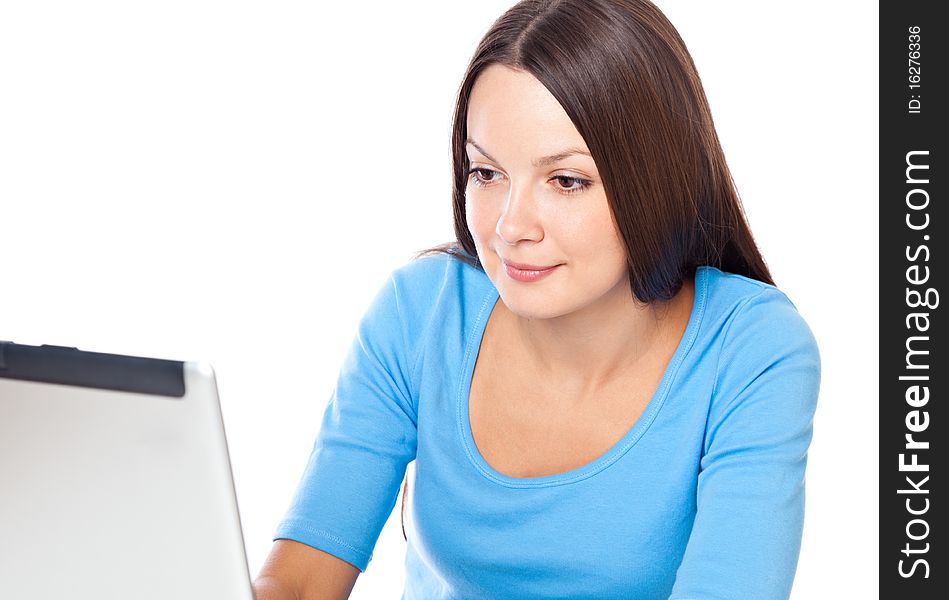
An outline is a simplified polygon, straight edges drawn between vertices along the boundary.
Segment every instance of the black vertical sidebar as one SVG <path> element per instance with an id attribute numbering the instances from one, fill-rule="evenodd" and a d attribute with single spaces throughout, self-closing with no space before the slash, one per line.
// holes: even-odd
<path id="1" fill-rule="evenodd" d="M 880 123 L 879 181 L 880 185 L 880 463 L 880 538 L 879 559 L 881 598 L 916 600 L 947 598 L 949 575 L 944 530 L 947 498 L 934 490 L 945 489 L 947 437 L 945 402 L 949 401 L 949 364 L 946 360 L 946 311 L 941 305 L 949 268 L 944 250 L 949 233 L 945 205 L 949 200 L 946 114 L 949 104 L 944 81 L 949 72 L 949 54 L 945 40 L 949 37 L 949 24 L 937 17 L 940 2 L 882 0 L 880 7 L 879 45 Z"/>

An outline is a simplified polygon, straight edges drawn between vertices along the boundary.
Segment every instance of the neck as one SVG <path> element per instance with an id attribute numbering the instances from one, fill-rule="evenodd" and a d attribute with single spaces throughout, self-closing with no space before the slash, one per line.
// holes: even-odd
<path id="1" fill-rule="evenodd" d="M 634 298 L 627 283 L 623 283 L 594 303 L 558 317 L 543 319 L 529 319 L 507 311 L 515 344 L 523 348 L 529 370 L 537 374 L 538 379 L 577 398 L 588 397 L 607 387 L 610 383 L 637 371 L 655 355 L 654 349 L 677 344 L 691 312 L 694 298 L 694 283 L 687 278 L 677 295 L 669 301 L 642 304 Z"/>

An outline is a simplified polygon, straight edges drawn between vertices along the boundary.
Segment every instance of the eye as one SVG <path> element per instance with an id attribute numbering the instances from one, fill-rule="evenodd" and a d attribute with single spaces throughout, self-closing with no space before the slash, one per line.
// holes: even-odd
<path id="1" fill-rule="evenodd" d="M 589 188 L 592 183 L 591 181 L 577 177 L 559 175 L 551 178 L 550 181 L 554 181 L 558 192 L 567 195 L 581 192 Z M 470 169 L 468 173 L 469 177 L 469 181 L 478 187 L 486 187 L 491 185 L 497 180 L 500 173 L 494 170 L 479 167 Z"/>
<path id="2" fill-rule="evenodd" d="M 497 175 L 498 172 L 490 169 L 482 168 L 471 168 L 468 173 L 470 181 L 478 187 L 484 187 L 491 184 L 494 180 L 493 175 Z M 490 179 L 485 176 L 486 174 Z"/>
<path id="3" fill-rule="evenodd" d="M 582 178 L 567 176 L 556 176 L 551 179 L 557 180 L 559 184 L 558 187 L 562 193 L 570 194 L 580 192 L 586 189 L 590 186 L 591 182 Z"/>

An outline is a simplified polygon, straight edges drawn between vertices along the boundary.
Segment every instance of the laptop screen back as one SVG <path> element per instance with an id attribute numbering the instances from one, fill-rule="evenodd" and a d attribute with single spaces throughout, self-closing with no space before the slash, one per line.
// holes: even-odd
<path id="1" fill-rule="evenodd" d="M 87 352 L 52 346 L 27 346 L 4 342 L 0 344 L 0 576 L 4 595 L 13 598 L 123 598 L 175 600 L 221 598 L 252 600 L 252 592 L 213 369 L 204 364 Z"/>

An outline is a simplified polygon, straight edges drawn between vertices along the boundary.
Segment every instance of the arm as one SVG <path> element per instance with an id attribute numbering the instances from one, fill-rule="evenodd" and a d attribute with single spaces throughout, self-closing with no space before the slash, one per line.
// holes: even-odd
<path id="1" fill-rule="evenodd" d="M 804 475 L 820 381 L 820 362 L 816 341 L 800 315 L 783 293 L 770 287 L 745 303 L 733 316 L 723 343 L 697 483 L 697 510 L 692 532 L 669 600 L 786 600 L 789 596 L 799 556 L 804 513 Z"/>
<path id="2" fill-rule="evenodd" d="M 281 539 L 276 541 L 258 577 L 254 583 L 255 600 L 347 600 L 361 571 L 352 565 L 325 552 L 297 542 Z"/>
<path id="3" fill-rule="evenodd" d="M 407 295 L 410 282 L 396 273 L 381 287 L 360 322 L 354 340 L 344 360 L 309 459 L 288 511 L 276 529 L 271 560 L 262 571 L 258 586 L 279 598 L 280 591 L 301 594 L 314 590 L 335 595 L 316 595 L 312 598 L 341 598 L 347 596 L 359 571 L 366 570 L 379 535 L 394 506 L 408 463 L 415 457 L 417 436 L 415 396 L 412 376 L 419 336 L 410 312 L 416 306 Z M 299 600 L 309 600 L 311 596 L 301 595 Z"/>

